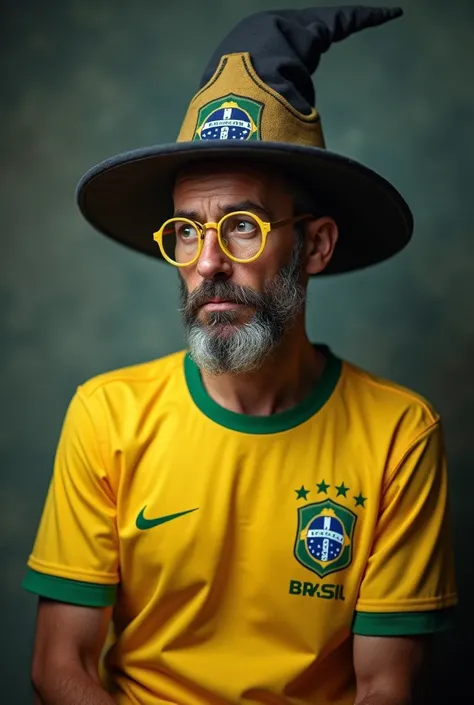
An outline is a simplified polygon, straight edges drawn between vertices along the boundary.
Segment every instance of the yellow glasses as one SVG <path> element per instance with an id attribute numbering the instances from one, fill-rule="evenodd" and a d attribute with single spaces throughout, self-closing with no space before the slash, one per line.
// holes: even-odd
<path id="1" fill-rule="evenodd" d="M 262 220 L 253 213 L 245 211 L 240 211 L 227 214 L 218 222 L 209 222 L 202 224 L 186 218 L 176 217 L 167 220 L 153 236 L 159 246 L 164 258 L 170 263 L 178 267 L 185 267 L 193 264 L 198 260 L 202 250 L 206 231 L 210 229 L 216 230 L 219 244 L 226 256 L 238 263 L 249 263 L 255 261 L 263 252 L 269 232 L 277 228 L 300 221 L 311 216 L 307 214 L 271 223 Z"/>

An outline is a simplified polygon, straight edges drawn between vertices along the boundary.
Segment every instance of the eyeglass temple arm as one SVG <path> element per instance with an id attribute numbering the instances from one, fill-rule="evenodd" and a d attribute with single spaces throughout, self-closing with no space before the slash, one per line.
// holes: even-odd
<path id="1" fill-rule="evenodd" d="M 291 223 L 295 223 L 305 219 L 313 217 L 312 214 L 306 213 L 308 214 L 303 214 L 298 216 L 270 223 L 271 227 L 271 230 L 282 227 Z"/>

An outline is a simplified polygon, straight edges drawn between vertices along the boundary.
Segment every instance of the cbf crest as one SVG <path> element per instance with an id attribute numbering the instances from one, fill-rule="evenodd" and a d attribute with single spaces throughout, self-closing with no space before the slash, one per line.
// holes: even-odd
<path id="1" fill-rule="evenodd" d="M 230 94 L 222 98 L 211 102 L 200 109 L 193 140 L 261 140 L 260 132 L 261 114 L 264 107 L 262 103 L 246 98 Z"/>
<path id="2" fill-rule="evenodd" d="M 321 577 L 346 568 L 352 561 L 352 542 L 357 515 L 347 508 L 340 505 L 328 498 L 323 501 L 298 507 L 298 526 L 295 547 L 295 556 L 300 563 Z"/>

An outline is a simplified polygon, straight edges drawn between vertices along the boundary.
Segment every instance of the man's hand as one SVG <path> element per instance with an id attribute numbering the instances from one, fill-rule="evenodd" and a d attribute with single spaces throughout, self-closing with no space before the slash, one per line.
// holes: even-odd
<path id="1" fill-rule="evenodd" d="M 38 612 L 32 671 L 32 680 L 36 695 L 36 703 L 43 705 L 114 705 L 113 701 L 100 684 L 98 673 L 98 663 L 107 632 L 111 608 L 81 607 L 40 598 Z"/>
<path id="2" fill-rule="evenodd" d="M 415 685 L 426 654 L 429 637 L 420 636 L 400 637 L 381 637 L 354 635 L 353 655 L 357 684 L 356 698 L 354 705 L 414 705 Z"/>

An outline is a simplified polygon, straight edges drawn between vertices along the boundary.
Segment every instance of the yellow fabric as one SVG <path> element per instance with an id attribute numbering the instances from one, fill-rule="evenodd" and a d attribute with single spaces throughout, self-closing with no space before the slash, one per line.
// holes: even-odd
<path id="1" fill-rule="evenodd" d="M 200 705 L 246 704 L 353 705 L 354 692 L 350 632 L 356 610 L 373 613 L 435 611 L 456 603 L 449 530 L 446 520 L 446 473 L 439 417 L 421 397 L 345 363 L 333 392 L 321 409 L 304 422 L 280 432 L 255 434 L 231 430 L 205 415 L 192 398 L 183 370 L 184 353 L 99 376 L 79 388 L 70 406 L 60 440 L 51 485 L 29 566 L 39 572 L 64 578 L 103 584 L 120 583 L 114 615 L 115 640 L 105 660 L 116 703 Z M 296 558 L 297 544 L 302 534 L 297 511 L 328 500 L 355 520 L 349 566 L 320 577 Z M 152 528 L 136 528 L 141 511 L 147 521 L 178 513 L 189 512 Z"/>
<path id="2" fill-rule="evenodd" d="M 267 141 L 288 142 L 308 146 L 325 148 L 319 112 L 313 108 L 310 115 L 304 115 L 291 106 L 289 102 L 261 80 L 255 71 L 248 53 L 226 55 L 222 57 L 215 73 L 209 81 L 196 95 L 191 102 L 182 125 L 177 141 L 192 141 L 198 126 L 199 110 L 214 100 L 222 98 L 223 104 L 230 94 L 257 101 L 263 105 L 261 120 L 261 139 Z"/>

